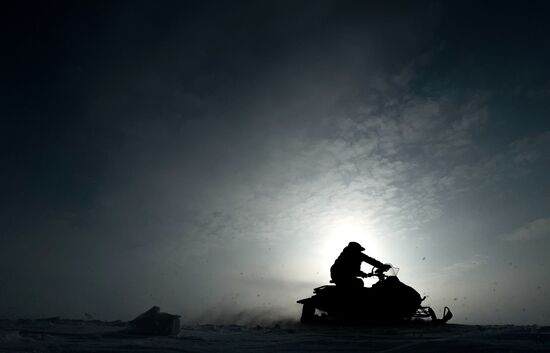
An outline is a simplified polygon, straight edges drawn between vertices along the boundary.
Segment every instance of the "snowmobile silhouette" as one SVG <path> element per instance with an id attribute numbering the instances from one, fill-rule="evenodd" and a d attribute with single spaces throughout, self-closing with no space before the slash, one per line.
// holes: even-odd
<path id="1" fill-rule="evenodd" d="M 422 306 L 423 299 L 416 290 L 400 281 L 396 276 L 398 269 L 392 267 L 388 268 L 393 271 L 394 275 L 386 275 L 384 269 L 377 269 L 372 271 L 364 277 L 376 276 L 378 280 L 372 287 L 352 288 L 333 285 L 327 285 L 316 288 L 312 297 L 299 300 L 298 303 L 303 304 L 301 320 L 302 323 L 313 323 L 332 322 L 362 324 L 381 324 L 398 323 L 416 320 L 430 321 L 434 323 L 444 323 L 452 318 L 452 312 L 445 306 L 443 318 L 438 320 L 433 309 L 427 306 Z M 321 311 L 323 315 L 316 315 L 316 311 Z"/>

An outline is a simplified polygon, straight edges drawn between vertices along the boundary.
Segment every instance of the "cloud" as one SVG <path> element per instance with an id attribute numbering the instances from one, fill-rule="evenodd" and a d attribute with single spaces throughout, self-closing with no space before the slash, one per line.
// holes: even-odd
<path id="1" fill-rule="evenodd" d="M 268 137 L 255 152 L 243 151 L 248 159 L 260 159 L 246 183 L 234 179 L 232 186 L 216 193 L 214 201 L 203 202 L 208 206 L 199 211 L 201 222 L 192 226 L 191 234 L 201 234 L 224 241 L 229 235 L 241 239 L 283 239 L 300 234 L 307 239 L 339 217 L 352 216 L 357 219 L 366 219 L 380 235 L 399 234 L 416 229 L 442 215 L 441 197 L 453 191 L 456 178 L 450 172 L 455 157 L 466 154 L 474 144 L 475 133 L 483 127 L 487 120 L 485 96 L 473 94 L 465 99 L 444 95 L 425 97 L 414 93 L 402 85 L 392 85 L 390 76 L 384 81 L 389 82 L 382 95 L 377 95 L 375 86 L 371 87 L 373 92 L 342 104 L 337 97 L 324 103 L 324 109 L 317 109 L 307 114 L 293 108 L 279 108 L 279 114 L 273 114 L 271 104 L 256 107 L 253 114 L 257 116 L 274 116 L 279 120 L 274 126 L 289 127 L 289 118 L 300 115 L 302 128 L 282 134 L 275 127 L 267 132 Z M 320 83 L 315 87 L 323 91 L 333 91 Z M 250 170 L 250 166 L 243 162 L 241 170 Z"/>
<path id="2" fill-rule="evenodd" d="M 448 176 L 454 183 L 454 193 L 460 193 L 466 191 L 479 190 L 488 188 L 495 189 L 500 189 L 501 193 L 507 191 L 512 184 L 522 180 L 542 167 L 547 161 L 550 150 L 550 131 L 542 131 L 544 132 L 514 140 L 497 152 L 490 154 L 481 153 L 481 157 L 476 160 L 457 163 L 450 165 L 451 171 Z"/>
<path id="3" fill-rule="evenodd" d="M 450 279 L 461 275 L 466 274 L 482 266 L 486 265 L 489 259 L 489 256 L 482 254 L 476 254 L 460 261 L 441 268 L 435 271 L 430 274 L 426 274 L 425 279 L 432 282 L 437 279 Z"/>
<path id="4" fill-rule="evenodd" d="M 487 262 L 489 258 L 487 255 L 476 254 L 472 257 L 445 267 L 442 269 L 442 273 L 451 275 L 454 274 L 458 274 L 470 271 L 481 266 Z"/>
<path id="5" fill-rule="evenodd" d="M 550 217 L 546 218 L 541 218 L 533 221 L 517 229 L 510 234 L 505 237 L 505 240 L 512 241 L 527 241 L 539 238 L 550 235 Z"/>

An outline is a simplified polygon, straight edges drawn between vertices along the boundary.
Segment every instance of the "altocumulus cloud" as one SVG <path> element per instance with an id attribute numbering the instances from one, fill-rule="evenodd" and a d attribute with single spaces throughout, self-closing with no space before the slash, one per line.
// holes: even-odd
<path id="1" fill-rule="evenodd" d="M 544 218 L 537 219 L 517 229 L 510 234 L 505 237 L 506 240 L 511 241 L 527 241 L 550 236 L 550 217 Z"/>

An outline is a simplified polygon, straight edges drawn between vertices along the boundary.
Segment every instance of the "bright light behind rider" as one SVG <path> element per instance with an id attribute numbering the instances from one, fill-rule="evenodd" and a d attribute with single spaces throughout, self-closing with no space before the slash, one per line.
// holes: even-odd
<path id="1" fill-rule="evenodd" d="M 384 258 L 380 247 L 380 243 L 376 238 L 376 232 L 373 226 L 364 220 L 360 220 L 352 216 L 344 216 L 333 221 L 326 226 L 323 238 L 319 245 L 320 254 L 319 255 L 319 266 L 326 268 L 327 272 L 330 267 L 343 249 L 352 241 L 358 242 L 366 248 L 365 253 L 376 258 Z M 364 269 L 370 273 L 370 266 Z"/>

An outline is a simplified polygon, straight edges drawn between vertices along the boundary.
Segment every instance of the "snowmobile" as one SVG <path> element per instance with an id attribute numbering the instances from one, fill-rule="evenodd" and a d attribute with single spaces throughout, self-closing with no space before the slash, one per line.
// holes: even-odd
<path id="1" fill-rule="evenodd" d="M 387 275 L 379 269 L 374 269 L 365 277 L 377 277 L 378 281 L 370 287 L 354 288 L 344 288 L 334 285 L 325 285 L 314 289 L 312 297 L 299 300 L 298 303 L 303 304 L 301 319 L 301 323 L 312 323 L 333 322 L 359 324 L 386 324 L 423 321 L 438 323 L 445 323 L 453 317 L 449 308 L 445 307 L 442 319 L 438 319 L 432 307 L 421 305 L 426 297 L 422 297 L 416 290 L 400 281 L 397 276 L 397 268 L 391 267 L 392 275 Z M 321 316 L 315 313 L 320 312 Z"/>

